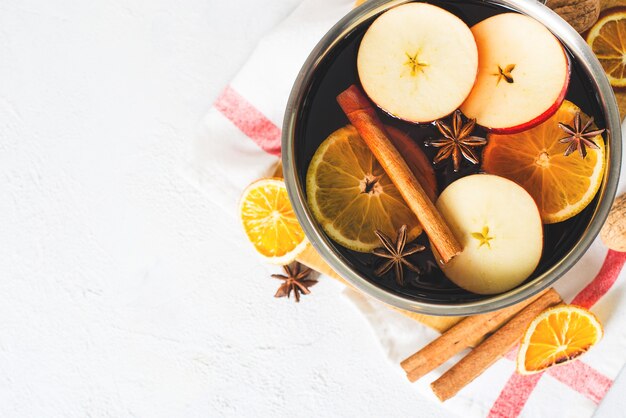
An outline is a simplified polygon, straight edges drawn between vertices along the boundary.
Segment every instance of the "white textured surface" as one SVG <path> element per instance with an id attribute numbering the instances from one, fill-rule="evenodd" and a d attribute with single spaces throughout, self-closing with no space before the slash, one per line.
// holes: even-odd
<path id="1" fill-rule="evenodd" d="M 183 181 L 177 171 L 197 122 L 252 49 L 257 38 L 292 9 L 298 1 L 117 0 L 88 2 L 31 0 L 1 0 L 0 5 L 0 315 L 0 416 L 373 416 L 444 416 L 434 405 L 421 400 L 396 367 L 387 364 L 370 329 L 333 281 L 323 280 L 300 305 L 271 298 L 277 284 L 267 276 L 277 270 L 260 262 L 243 240 L 237 223 Z M 623 376 L 602 406 L 597 416 L 624 416 L 626 383 Z"/>

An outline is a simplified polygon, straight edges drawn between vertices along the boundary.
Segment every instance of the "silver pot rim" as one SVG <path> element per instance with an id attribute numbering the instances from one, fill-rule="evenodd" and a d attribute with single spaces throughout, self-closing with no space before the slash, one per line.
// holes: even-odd
<path id="1" fill-rule="evenodd" d="M 571 26 L 550 9 L 535 0 L 478 0 L 495 5 L 499 5 L 530 16 L 542 23 L 557 36 L 581 65 L 595 87 L 598 101 L 605 115 L 605 125 L 609 133 L 607 141 L 607 161 L 603 183 L 599 191 L 600 198 L 589 224 L 573 248 L 551 268 L 531 281 L 502 294 L 487 296 L 479 301 L 440 304 L 417 301 L 391 292 L 375 285 L 350 267 L 339 253 L 335 251 L 328 238 L 311 214 L 302 185 L 297 175 L 295 153 L 295 135 L 298 121 L 307 89 L 324 57 L 346 36 L 362 23 L 390 8 L 413 1 L 409 0 L 371 0 L 349 13 L 330 29 L 313 50 L 304 64 L 294 84 L 287 104 L 282 133 L 282 163 L 288 193 L 297 217 L 309 241 L 331 268 L 357 289 L 385 303 L 398 308 L 423 314 L 443 316 L 460 316 L 489 312 L 520 302 L 547 288 L 564 275 L 584 254 L 599 233 L 612 205 L 618 185 L 622 157 L 620 117 L 615 96 L 601 65 L 587 44 Z"/>

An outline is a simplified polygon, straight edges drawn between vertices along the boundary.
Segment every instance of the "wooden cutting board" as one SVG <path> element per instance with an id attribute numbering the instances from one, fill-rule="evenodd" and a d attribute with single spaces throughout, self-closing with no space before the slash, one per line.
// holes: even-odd
<path id="1" fill-rule="evenodd" d="M 346 285 L 351 287 L 352 286 L 335 272 L 332 269 L 322 258 L 311 245 L 308 245 L 306 249 L 297 259 L 297 261 L 323 274 L 340 281 Z M 457 317 L 429 316 L 395 308 L 390 306 L 391 309 L 394 309 L 408 317 L 424 324 L 440 332 L 443 332 L 448 329 L 462 319 L 462 317 Z"/>

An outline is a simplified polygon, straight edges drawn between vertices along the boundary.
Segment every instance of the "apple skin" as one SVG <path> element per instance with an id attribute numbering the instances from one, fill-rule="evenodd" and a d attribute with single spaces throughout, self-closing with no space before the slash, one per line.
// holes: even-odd
<path id="1" fill-rule="evenodd" d="M 533 119 L 529 122 L 508 128 L 494 128 L 484 127 L 490 132 L 496 134 L 515 134 L 532 128 L 544 122 L 556 113 L 565 99 L 567 94 L 571 77 L 571 63 L 569 57 L 564 50 L 563 52 L 567 60 L 567 74 L 565 83 L 555 103 L 542 114 Z"/>
<path id="2" fill-rule="evenodd" d="M 506 13 L 490 17 L 471 27 L 479 49 L 479 70 L 474 88 L 467 99 L 460 108 L 467 117 L 477 119 L 477 123 L 490 132 L 501 134 L 510 134 L 524 131 L 540 124 L 552 116 L 559 108 L 566 96 L 571 76 L 571 61 L 560 41 L 542 25 L 529 17 L 515 13 Z M 531 63 L 540 63 L 542 56 L 551 57 L 548 62 L 549 69 L 544 69 L 544 76 L 560 76 L 558 80 L 554 79 L 542 85 L 546 88 L 541 91 L 541 74 L 536 64 L 531 78 L 525 79 L 526 83 L 530 82 L 535 90 L 528 90 L 529 84 L 522 84 L 519 88 L 503 93 L 491 88 L 486 78 L 494 75 L 490 71 L 491 66 L 502 62 L 525 63 L 527 68 L 534 68 Z M 522 95 L 532 99 L 537 98 L 546 109 L 538 114 L 543 109 L 537 109 L 533 101 L 523 101 L 514 106 L 508 107 L 503 104 Z M 523 35 L 528 31 L 530 37 L 542 44 L 538 52 L 527 46 L 521 48 Z M 515 29 L 501 40 L 496 35 L 512 25 Z M 507 126 L 504 109 L 510 109 L 511 114 L 518 113 Z M 527 114 L 529 119 L 525 121 L 519 117 Z M 524 111 L 516 112 L 517 108 Z M 517 44 L 520 48 L 513 48 Z"/>

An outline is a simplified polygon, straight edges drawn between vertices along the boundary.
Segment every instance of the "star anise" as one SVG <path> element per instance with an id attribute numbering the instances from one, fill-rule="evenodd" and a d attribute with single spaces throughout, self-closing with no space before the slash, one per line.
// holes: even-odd
<path id="1" fill-rule="evenodd" d="M 598 135 L 602 134 L 606 129 L 589 130 L 595 120 L 592 116 L 582 127 L 581 112 L 577 110 L 574 120 L 574 126 L 572 126 L 559 122 L 559 126 L 568 136 L 559 140 L 560 143 L 569 144 L 564 154 L 566 156 L 568 156 L 577 150 L 583 159 L 587 156 L 587 147 L 594 149 L 599 149 L 599 147 L 592 139 Z"/>
<path id="2" fill-rule="evenodd" d="M 463 124 L 461 113 L 458 109 L 453 115 L 451 127 L 441 121 L 436 121 L 435 123 L 443 138 L 429 141 L 426 144 L 436 147 L 440 149 L 434 159 L 434 164 L 436 164 L 452 156 L 454 171 L 459 171 L 461 163 L 461 156 L 473 164 L 478 164 L 479 160 L 472 148 L 482 146 L 486 144 L 486 139 L 475 136 L 470 136 L 476 125 L 476 119 L 469 119 L 466 124 Z"/>
<path id="3" fill-rule="evenodd" d="M 406 247 L 407 233 L 407 226 L 403 225 L 399 230 L 395 242 L 394 242 L 385 234 L 378 230 L 374 231 L 384 247 L 374 249 L 373 254 L 379 257 L 386 259 L 374 272 L 376 276 L 381 277 L 393 268 L 396 282 L 402 287 L 404 284 L 404 266 L 419 274 L 421 270 L 405 258 L 413 254 L 425 250 L 424 246 L 417 244 L 412 244 Z"/>
<path id="4" fill-rule="evenodd" d="M 312 270 L 308 268 L 301 269 L 300 263 L 296 262 L 291 266 L 287 265 L 283 266 L 284 271 L 287 275 L 277 274 L 272 274 L 271 277 L 282 280 L 284 280 L 274 296 L 277 298 L 284 297 L 290 297 L 292 290 L 295 296 L 296 302 L 300 302 L 300 294 L 309 294 L 310 292 L 309 288 L 316 284 L 317 280 L 308 278 Z"/>

